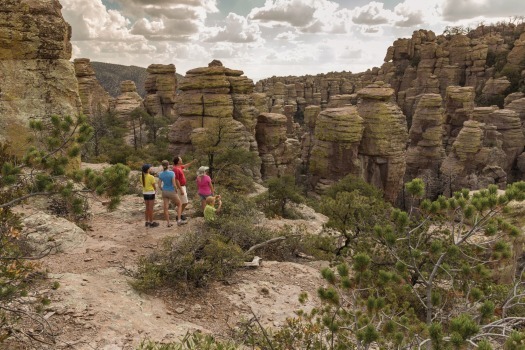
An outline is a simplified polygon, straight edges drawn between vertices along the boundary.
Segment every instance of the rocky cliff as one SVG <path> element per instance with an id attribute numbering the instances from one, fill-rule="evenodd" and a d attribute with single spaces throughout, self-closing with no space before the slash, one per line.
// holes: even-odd
<path id="1" fill-rule="evenodd" d="M 432 197 L 442 193 L 450 193 L 464 186 L 475 189 L 494 182 L 503 188 L 507 182 L 524 178 L 525 162 L 524 148 L 525 100 L 525 24 L 506 24 L 483 26 L 469 32 L 437 35 L 431 31 L 421 30 L 414 32 L 411 38 L 397 39 L 387 51 L 384 65 L 356 74 L 346 72 L 297 77 L 273 77 L 256 83 L 256 91 L 267 96 L 271 111 L 292 111 L 294 120 L 302 124 L 301 148 L 303 163 L 309 169 L 317 190 L 349 173 L 359 173 L 364 179 L 382 189 L 391 201 L 397 197 L 396 189 L 400 189 L 400 177 L 407 181 L 417 177 L 423 178 L 427 184 L 427 194 Z M 364 132 L 359 132 L 359 117 L 364 120 Z M 402 129 L 410 128 L 408 139 Z M 354 123 L 350 132 L 348 123 Z"/>
<path id="2" fill-rule="evenodd" d="M 78 83 L 79 93 L 82 105 L 82 113 L 87 116 L 96 116 L 100 117 L 109 111 L 112 104 L 114 103 L 108 92 L 103 88 L 97 79 L 89 59 L 85 58 L 79 58 L 74 60 L 74 67 Z"/>
<path id="3" fill-rule="evenodd" d="M 166 65 L 158 64 L 152 64 L 147 69 L 148 75 L 145 82 L 146 95 L 144 101 L 144 105 L 148 113 L 153 116 L 161 116 L 169 120 L 173 121 L 175 117 L 174 109 L 177 84 L 176 70 L 173 64 Z"/>
<path id="4" fill-rule="evenodd" d="M 170 129 L 169 137 L 174 154 L 182 154 L 195 149 L 194 143 L 208 133 L 212 133 L 213 137 L 217 136 L 226 147 L 240 147 L 258 155 L 258 149 L 255 137 L 255 127 L 259 110 L 255 107 L 256 103 L 265 108 L 264 103 L 260 101 L 260 96 L 252 96 L 253 90 L 253 81 L 244 76 L 242 71 L 230 69 L 223 66 L 221 62 L 215 60 L 206 67 L 196 68 L 188 71 L 183 81 L 179 86 L 181 92 L 176 98 L 175 104 L 177 119 Z M 250 169 L 256 179 L 260 179 L 260 167 Z"/>
<path id="5" fill-rule="evenodd" d="M 81 104 L 78 92 L 78 86 L 73 65 L 69 60 L 71 56 L 71 28 L 64 20 L 61 14 L 61 6 L 58 0 L 31 1 L 27 0 L 1 0 L 0 5 L 0 116 L 0 128 L 3 138 L 8 134 L 15 138 L 23 135 L 19 132 L 12 129 L 26 126 L 30 118 L 46 118 L 53 114 L 64 115 L 77 115 L 81 110 Z"/>

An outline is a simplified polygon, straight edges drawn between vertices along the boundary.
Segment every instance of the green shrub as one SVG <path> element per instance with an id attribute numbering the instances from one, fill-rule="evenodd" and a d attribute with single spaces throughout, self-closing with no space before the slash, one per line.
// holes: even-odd
<path id="1" fill-rule="evenodd" d="M 280 177 L 270 178 L 267 182 L 268 191 L 258 196 L 257 201 L 262 207 L 267 217 L 280 217 L 292 219 L 298 219 L 303 217 L 289 204 L 294 203 L 298 204 L 305 201 L 301 194 L 301 189 L 296 185 L 294 176 L 289 175 L 285 175 Z"/>
<path id="2" fill-rule="evenodd" d="M 137 350 L 235 350 L 240 348 L 236 344 L 230 341 L 221 341 L 217 340 L 211 335 L 195 332 L 186 334 L 183 339 L 178 342 L 162 344 L 149 340 L 143 340 L 140 344 Z"/>

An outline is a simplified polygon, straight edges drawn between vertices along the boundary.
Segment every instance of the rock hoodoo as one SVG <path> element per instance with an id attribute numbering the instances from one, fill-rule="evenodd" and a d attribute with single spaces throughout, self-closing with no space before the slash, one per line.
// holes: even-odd
<path id="1" fill-rule="evenodd" d="M 358 114 L 364 119 L 364 127 L 363 138 L 360 145 L 359 152 L 363 168 L 363 178 L 368 182 L 383 190 L 385 198 L 394 203 L 402 187 L 406 164 L 406 146 L 408 138 L 407 124 L 406 119 L 398 105 L 394 102 L 393 98 L 395 91 L 389 86 L 379 82 L 358 91 L 359 101 L 357 105 Z"/>
<path id="2" fill-rule="evenodd" d="M 295 171 L 300 162 L 300 154 L 301 150 L 299 140 L 287 137 L 287 119 L 285 115 L 274 113 L 262 113 L 258 116 L 256 128 L 256 139 L 262 163 L 261 166 L 261 174 L 263 178 L 266 178 L 285 175 L 295 175 Z"/>
<path id="3" fill-rule="evenodd" d="M 148 113 L 153 116 L 162 116 L 172 121 L 175 119 L 174 109 L 177 84 L 176 70 L 173 64 L 166 65 L 158 64 L 152 64 L 147 69 L 148 75 L 145 82 L 146 95 L 144 101 L 144 105 Z"/>
<path id="4" fill-rule="evenodd" d="M 407 166 L 405 176 L 405 182 L 415 178 L 419 178 L 423 179 L 426 185 L 426 189 L 428 197 L 436 197 L 441 191 L 440 167 L 445 155 L 445 151 L 443 145 L 443 116 L 442 99 L 439 94 L 424 94 L 419 97 L 413 117 L 412 124 L 409 133 L 409 143 L 407 151 Z"/>
<path id="5" fill-rule="evenodd" d="M 79 94 L 82 104 L 82 114 L 89 116 L 100 116 L 109 111 L 110 107 L 112 104 L 113 99 L 104 89 L 100 84 L 95 75 L 95 72 L 90 63 L 90 60 L 86 58 L 79 58 L 74 60 L 74 66 L 77 79 L 78 82 Z"/>
<path id="6" fill-rule="evenodd" d="M 196 68 L 187 72 L 184 80 L 179 87 L 182 92 L 176 99 L 176 109 L 178 116 L 171 129 L 169 137 L 173 152 L 178 155 L 193 150 L 192 133 L 197 129 L 205 129 L 210 130 L 219 128 L 228 129 L 228 140 L 243 141 L 235 144 L 237 147 L 241 146 L 258 155 L 258 150 L 255 135 L 256 116 L 260 113 L 255 106 L 256 99 L 261 107 L 260 96 L 252 97 L 253 89 L 253 81 L 244 76 L 242 71 L 226 68 L 218 61 L 213 61 L 208 67 Z M 259 169 L 252 169 L 255 178 L 260 178 Z M 203 130 L 197 130 L 197 134 L 201 134 Z"/>

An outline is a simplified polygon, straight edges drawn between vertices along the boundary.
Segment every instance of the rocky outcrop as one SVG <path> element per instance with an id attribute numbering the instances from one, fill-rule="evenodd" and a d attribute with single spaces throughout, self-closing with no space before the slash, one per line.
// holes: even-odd
<path id="1" fill-rule="evenodd" d="M 453 192 L 463 188 L 476 189 L 484 188 L 490 184 L 496 184 L 501 188 L 505 188 L 507 181 L 507 174 L 504 169 L 506 164 L 506 155 L 502 148 L 502 135 L 497 131 L 495 126 L 484 124 L 474 120 L 467 120 L 454 142 L 450 152 L 441 167 L 443 182 L 443 191 L 445 195 L 450 196 Z"/>
<path id="2" fill-rule="evenodd" d="M 78 87 L 73 66 L 69 60 L 71 56 L 70 27 L 64 20 L 61 14 L 61 6 L 58 0 L 31 1 L 27 0 L 3 0 L 0 9 L 0 113 L 2 117 L 0 121 L 1 137 L 23 136 L 20 129 L 13 129 L 19 126 L 27 127 L 29 118 L 45 118 L 51 115 L 77 115 L 80 111 L 81 104 L 78 92 Z"/>
<path id="3" fill-rule="evenodd" d="M 255 139 L 255 132 L 256 118 L 259 113 L 256 105 L 264 109 L 264 97 L 253 95 L 253 81 L 244 76 L 242 71 L 226 68 L 218 61 L 212 61 L 208 67 L 196 68 L 188 71 L 183 82 L 178 86 L 182 93 L 176 97 L 176 103 L 177 119 L 171 128 L 169 136 L 172 152 L 176 155 L 195 150 L 192 140 L 192 132 L 196 129 L 218 130 L 225 127 L 229 133 L 236 131 L 237 136 L 232 135 L 231 140 L 247 140 L 242 142 L 244 148 L 258 155 L 258 148 Z M 256 179 L 260 178 L 259 169 L 250 169 Z M 203 130 L 199 130 L 197 134 L 202 134 Z M 241 147 L 235 142 L 236 147 Z"/>
<path id="4" fill-rule="evenodd" d="M 296 168 L 300 163 L 300 154 L 301 150 L 299 142 L 296 138 L 287 138 L 287 119 L 285 115 L 273 113 L 262 113 L 258 116 L 256 130 L 256 138 L 260 156 L 262 161 L 261 168 L 261 174 L 263 178 L 267 178 L 285 175 L 295 175 Z"/>
<path id="5" fill-rule="evenodd" d="M 357 111 L 364 121 L 364 130 L 359 149 L 359 154 L 363 169 L 362 175 L 365 180 L 383 191 L 385 198 L 394 203 L 402 187 L 406 164 L 406 146 L 408 138 L 407 121 L 401 110 L 394 100 L 394 90 L 389 85 L 379 82 L 358 91 L 358 100 Z"/>
<path id="6" fill-rule="evenodd" d="M 138 93 L 134 82 L 130 80 L 121 82 L 120 88 L 121 93 L 115 100 L 115 107 L 114 111 L 116 114 L 116 116 L 126 122 L 130 121 L 132 112 L 139 108 L 143 108 L 143 104 L 142 99 Z"/>
<path id="7" fill-rule="evenodd" d="M 175 117 L 175 111 L 174 109 L 177 84 L 176 70 L 173 64 L 164 65 L 160 64 L 152 64 L 147 69 L 148 75 L 145 82 L 146 95 L 144 99 L 144 105 L 147 112 L 153 116 L 161 116 L 165 118 L 169 121 L 174 121 Z"/>
<path id="8" fill-rule="evenodd" d="M 79 88 L 79 94 L 82 105 L 82 113 L 87 116 L 95 116 L 100 117 L 109 111 L 112 99 L 100 84 L 95 75 L 95 72 L 92 67 L 88 58 L 79 58 L 74 60 L 74 66 Z"/>
<path id="9" fill-rule="evenodd" d="M 348 174 L 353 174 L 359 177 L 362 173 L 362 166 L 361 161 L 358 155 L 359 146 L 362 140 L 364 128 L 364 119 L 358 114 L 357 107 L 353 106 L 339 108 L 327 109 L 319 113 L 316 118 L 315 127 L 315 133 L 313 138 L 311 151 L 304 155 L 308 155 L 309 170 L 312 176 L 311 181 L 316 188 L 317 192 L 322 192 L 324 188 L 342 178 Z M 309 116 L 309 122 L 315 115 L 315 111 L 312 107 L 308 112 Z"/>
<path id="10" fill-rule="evenodd" d="M 297 107 L 305 102 L 309 105 L 317 105 L 323 108 L 340 107 L 335 100 L 340 95 L 351 94 L 375 81 L 383 81 L 391 85 L 395 91 L 395 97 L 410 125 L 417 96 L 428 93 L 438 93 L 445 99 L 447 86 L 472 87 L 478 103 L 482 106 L 489 106 L 497 103 L 501 108 L 504 95 L 515 91 L 525 83 L 520 75 L 525 68 L 524 54 L 525 44 L 525 23 L 515 24 L 509 23 L 489 26 L 481 26 L 467 33 L 447 33 L 437 35 L 429 30 L 419 30 L 414 32 L 410 38 L 401 38 L 393 42 L 392 46 L 388 48 L 383 65 L 361 73 L 342 72 L 300 77 L 274 77 L 260 81 L 256 85 L 257 91 L 267 93 L 269 97 L 278 101 L 282 100 L 283 90 L 278 85 L 288 86 L 295 85 L 297 93 Z"/>
<path id="11" fill-rule="evenodd" d="M 426 195 L 431 198 L 435 198 L 441 191 L 440 167 L 445 156 L 445 151 L 443 145 L 443 120 L 444 112 L 442 108 L 442 97 L 438 94 L 426 94 L 419 97 L 413 117 L 412 125 L 409 132 L 409 143 L 406 160 L 407 164 L 405 176 L 405 182 L 409 181 L 415 178 L 421 178 L 425 182 L 426 188 Z"/>
<path id="12" fill-rule="evenodd" d="M 502 169 L 508 174 L 510 173 L 515 163 L 518 156 L 522 153 L 525 146 L 525 138 L 522 130 L 521 121 L 517 113 L 509 109 L 499 109 L 496 107 L 479 107 L 474 109 L 472 119 L 490 125 L 495 126 L 497 131 L 502 135 L 502 148 L 506 156 Z M 509 178 L 508 180 L 513 180 Z"/>
<path id="13" fill-rule="evenodd" d="M 525 133 L 525 96 L 520 97 L 518 94 L 518 96 L 519 98 L 511 100 L 509 98 L 509 103 L 505 105 L 505 109 L 511 110 L 515 112 L 516 112 L 521 121 L 522 127 Z"/>
<path id="14" fill-rule="evenodd" d="M 463 123 L 471 118 L 475 106 L 474 102 L 475 94 L 473 87 L 467 87 L 451 86 L 447 88 L 445 96 L 445 112 L 444 129 L 445 137 L 444 142 L 447 153 L 463 126 Z"/>

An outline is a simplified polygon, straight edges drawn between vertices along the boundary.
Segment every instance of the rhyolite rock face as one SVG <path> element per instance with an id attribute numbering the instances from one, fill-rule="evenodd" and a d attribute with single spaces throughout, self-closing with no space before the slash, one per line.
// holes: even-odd
<path id="1" fill-rule="evenodd" d="M 261 174 L 263 178 L 267 178 L 286 175 L 295 175 L 296 168 L 300 163 L 300 154 L 301 150 L 299 140 L 287 137 L 287 119 L 285 115 L 274 113 L 262 113 L 258 116 L 256 128 L 256 138 L 260 157 L 262 162 L 261 167 Z"/>
<path id="2" fill-rule="evenodd" d="M 359 154 L 363 169 L 362 177 L 367 181 L 383 191 L 385 198 L 394 203 L 402 187 L 406 164 L 406 146 L 408 138 L 407 124 L 406 119 L 398 105 L 393 101 L 394 91 L 389 85 L 379 82 L 358 91 L 358 98 L 357 111 L 364 121 L 364 130 L 359 149 Z"/>
<path id="3" fill-rule="evenodd" d="M 453 144 L 450 152 L 442 164 L 441 168 L 443 183 L 443 194 L 450 196 L 453 192 L 463 188 L 476 189 L 484 188 L 490 184 L 495 184 L 502 188 L 506 187 L 507 179 L 507 174 L 504 169 L 506 165 L 506 155 L 502 148 L 502 135 L 496 130 L 496 126 L 484 124 L 474 120 L 467 120 L 464 125 Z"/>
<path id="4" fill-rule="evenodd" d="M 363 136 L 364 126 L 364 119 L 358 114 L 357 107 L 353 106 L 326 109 L 315 115 L 316 111 L 312 108 L 308 109 L 309 120 L 315 116 L 316 119 L 315 124 L 315 131 L 313 139 L 307 141 L 312 143 L 311 149 L 307 153 L 303 153 L 303 161 L 309 165 L 309 170 L 312 175 L 311 180 L 318 192 L 322 192 L 324 188 L 349 174 L 360 176 L 362 172 L 362 165 L 358 153 L 359 146 Z"/>
<path id="5" fill-rule="evenodd" d="M 61 14 L 61 6 L 58 0 L 31 1 L 27 0 L 2 0 L 0 6 L 0 116 L 0 136 L 6 139 L 16 126 L 27 126 L 29 118 L 46 118 L 52 115 L 77 115 L 81 110 L 81 104 L 78 92 L 78 86 L 73 65 L 69 60 L 71 56 L 70 27 L 64 20 Z"/>
<path id="6" fill-rule="evenodd" d="M 170 121 L 174 120 L 176 115 L 174 109 L 177 86 L 176 70 L 173 64 L 164 65 L 162 64 L 152 64 L 147 69 L 148 75 L 145 82 L 146 95 L 144 99 L 144 105 L 147 112 L 153 116 L 161 116 Z"/>
<path id="7" fill-rule="evenodd" d="M 405 181 L 409 181 L 415 178 L 421 178 L 425 183 L 427 196 L 434 198 L 441 192 L 440 167 L 445 156 L 445 150 L 443 146 L 443 131 L 444 111 L 442 107 L 442 97 L 438 94 L 425 94 L 420 96 L 416 104 L 416 108 L 413 115 L 412 124 L 409 133 L 409 143 L 407 151 L 407 166 L 405 176 Z"/>
<path id="8" fill-rule="evenodd" d="M 177 119 L 171 127 L 169 137 L 172 151 L 176 154 L 182 154 L 195 150 L 192 141 L 192 134 L 194 130 L 203 128 L 211 130 L 219 125 L 225 126 L 238 136 L 231 135 L 232 145 L 234 139 L 243 140 L 242 147 L 254 153 L 259 155 L 257 143 L 255 139 L 256 119 L 260 112 L 256 106 L 266 109 L 265 97 L 253 95 L 253 81 L 244 76 L 242 71 L 230 69 L 223 66 L 221 62 L 215 60 L 206 67 L 196 68 L 188 71 L 179 88 L 182 92 L 176 97 L 175 104 Z M 260 179 L 260 169 L 253 168 L 249 170 L 256 179 Z M 202 134 L 204 130 L 199 130 L 197 134 Z M 240 146 L 235 142 L 236 147 Z"/>
<path id="9" fill-rule="evenodd" d="M 304 115 L 305 123 L 305 132 L 302 138 L 303 151 L 302 157 L 303 164 L 307 165 L 311 174 L 310 178 L 311 184 L 318 192 L 322 192 L 326 187 L 349 174 L 357 176 L 374 185 L 383 191 L 385 199 L 392 202 L 396 201 L 402 185 L 406 164 L 406 147 L 408 136 L 406 119 L 401 110 L 393 99 L 394 91 L 389 85 L 380 82 L 366 86 L 357 92 L 358 105 L 348 105 L 344 107 L 323 109 L 313 106 L 306 107 Z"/>
<path id="10" fill-rule="evenodd" d="M 92 67 L 88 58 L 79 58 L 74 60 L 74 67 L 78 83 L 79 93 L 82 105 L 82 113 L 87 116 L 99 117 L 108 112 L 113 100 L 109 94 L 100 84 L 95 75 L 95 72 Z"/>
<path id="11" fill-rule="evenodd" d="M 121 82 L 120 87 L 121 94 L 115 99 L 115 106 L 114 111 L 119 118 L 125 122 L 129 122 L 131 118 L 130 117 L 133 111 L 134 111 L 138 108 L 143 108 L 143 104 L 142 99 L 138 93 L 134 82 L 130 80 L 125 81 Z"/>

